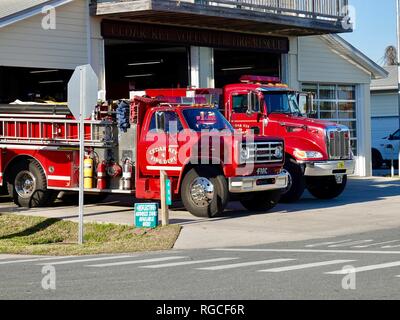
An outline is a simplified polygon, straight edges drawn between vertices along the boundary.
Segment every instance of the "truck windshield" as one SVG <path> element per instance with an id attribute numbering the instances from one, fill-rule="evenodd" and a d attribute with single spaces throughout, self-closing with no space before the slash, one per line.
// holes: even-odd
<path id="1" fill-rule="evenodd" d="M 219 130 L 217 131 L 228 130 L 233 131 L 233 127 L 229 123 L 218 110 L 212 110 L 203 108 L 205 109 L 189 109 L 183 110 L 183 114 L 186 121 L 189 127 L 193 130 L 198 132 L 204 130 Z"/>
<path id="2" fill-rule="evenodd" d="M 292 92 L 264 92 L 264 96 L 265 102 L 267 106 L 268 112 L 269 114 L 274 113 L 294 114 L 299 116 L 303 115 L 302 114 L 298 105 L 297 98 L 296 94 Z"/>

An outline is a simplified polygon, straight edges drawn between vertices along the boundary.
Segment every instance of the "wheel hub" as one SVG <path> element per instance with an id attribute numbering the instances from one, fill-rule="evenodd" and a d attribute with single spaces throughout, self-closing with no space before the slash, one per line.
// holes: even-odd
<path id="1" fill-rule="evenodd" d="M 28 171 L 23 171 L 19 173 L 18 173 L 15 179 L 15 189 L 18 195 L 23 198 L 31 198 L 36 189 L 36 180 L 32 173 Z"/>
<path id="2" fill-rule="evenodd" d="M 286 194 L 291 188 L 293 184 L 293 179 L 289 171 L 285 169 L 282 169 L 282 173 L 286 173 L 288 176 L 288 182 L 287 187 L 283 190 L 282 195 Z"/>
<path id="3" fill-rule="evenodd" d="M 208 206 L 214 197 L 214 186 L 212 182 L 206 178 L 200 177 L 198 178 L 197 178 L 191 183 L 190 188 L 190 194 L 193 201 L 197 206 L 202 206 L 200 207 Z"/>

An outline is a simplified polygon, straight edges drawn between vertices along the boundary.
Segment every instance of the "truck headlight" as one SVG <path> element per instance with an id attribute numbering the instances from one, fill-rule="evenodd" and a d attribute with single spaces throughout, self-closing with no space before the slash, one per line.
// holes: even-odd
<path id="1" fill-rule="evenodd" d="M 240 153 L 240 163 L 244 163 L 250 159 L 250 151 L 246 146 L 242 146 Z"/>
<path id="2" fill-rule="evenodd" d="M 283 148 L 282 146 L 278 146 L 275 150 L 274 155 L 277 159 L 279 159 L 283 158 Z"/>
<path id="3" fill-rule="evenodd" d="M 321 159 L 323 158 L 323 154 L 319 152 L 315 151 L 311 151 L 295 150 L 294 153 L 295 157 L 302 160 L 305 159 Z"/>

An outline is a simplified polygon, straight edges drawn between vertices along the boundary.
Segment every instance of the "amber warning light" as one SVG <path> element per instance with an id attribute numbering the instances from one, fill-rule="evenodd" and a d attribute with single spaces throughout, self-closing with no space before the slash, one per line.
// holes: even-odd
<path id="1" fill-rule="evenodd" d="M 267 83 L 275 84 L 280 83 L 280 79 L 279 77 L 263 76 L 245 75 L 243 75 L 240 79 L 241 82 L 246 83 L 262 83 L 269 84 Z"/>

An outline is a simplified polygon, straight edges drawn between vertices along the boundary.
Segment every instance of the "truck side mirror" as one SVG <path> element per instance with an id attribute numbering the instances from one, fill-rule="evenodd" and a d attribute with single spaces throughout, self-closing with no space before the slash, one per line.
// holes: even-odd
<path id="1" fill-rule="evenodd" d="M 312 93 L 308 93 L 307 96 L 307 112 L 306 114 L 313 116 L 315 116 L 317 114 L 317 110 L 315 105 L 314 102 L 314 94 Z"/>
<path id="2" fill-rule="evenodd" d="M 165 113 L 163 112 L 156 112 L 156 129 L 158 130 L 165 131 L 166 127 L 165 125 L 166 125 Z"/>
<path id="3" fill-rule="evenodd" d="M 252 92 L 249 92 L 247 96 L 248 104 L 247 112 L 246 112 L 248 116 L 251 116 L 253 113 L 252 98 Z"/>
<path id="4" fill-rule="evenodd" d="M 248 101 L 248 105 L 247 114 L 249 116 L 254 115 L 252 114 L 257 113 L 260 111 L 260 107 L 259 96 L 254 92 L 249 92 L 247 97 Z"/>

